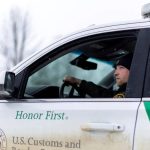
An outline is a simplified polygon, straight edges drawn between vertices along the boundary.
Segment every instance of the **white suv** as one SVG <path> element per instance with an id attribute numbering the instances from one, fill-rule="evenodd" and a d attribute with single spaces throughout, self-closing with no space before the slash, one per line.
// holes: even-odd
<path id="1" fill-rule="evenodd" d="M 0 115 L 0 150 L 68 150 L 72 149 L 87 150 L 149 150 L 150 146 L 150 74 L 150 19 L 144 19 L 137 22 L 122 23 L 103 26 L 93 26 L 72 34 L 60 39 L 41 51 L 37 52 L 6 73 L 4 86 L 5 90 L 1 92 Z M 85 80 L 92 81 L 106 89 L 114 89 L 115 83 L 113 76 L 115 62 L 128 53 L 134 53 L 131 66 L 129 80 L 126 89 L 125 98 L 117 98 L 103 97 L 93 98 L 86 94 L 84 96 L 74 90 L 74 86 L 70 87 L 63 83 L 63 79 L 67 75 L 75 76 Z M 146 14 L 147 17 L 147 9 Z"/>

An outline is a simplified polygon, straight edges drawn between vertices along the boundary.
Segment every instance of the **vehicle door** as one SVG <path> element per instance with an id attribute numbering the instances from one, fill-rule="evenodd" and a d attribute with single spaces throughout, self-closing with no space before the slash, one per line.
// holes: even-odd
<path id="1" fill-rule="evenodd" d="M 147 39 L 147 44 L 144 45 L 147 47 L 148 47 L 148 51 L 146 55 L 148 58 L 149 59 L 145 59 L 145 63 L 147 64 L 146 69 L 146 73 L 143 79 L 144 81 L 144 85 L 142 97 L 142 101 L 141 102 L 138 110 L 137 121 L 135 136 L 135 146 L 134 146 L 136 150 L 141 150 L 141 149 L 145 150 L 149 149 L 150 145 L 149 140 L 150 142 L 150 134 L 149 136 L 150 128 L 150 85 L 149 87 L 150 79 L 150 75 L 149 77 L 150 71 L 150 57 L 149 52 L 150 38 Z M 143 68 L 143 66 L 142 64 L 138 67 Z M 144 57 L 144 55 L 141 55 L 141 57 Z M 146 35 L 149 36 L 149 34 Z"/>
<path id="2" fill-rule="evenodd" d="M 141 30 L 115 31 L 114 32 L 99 34 L 94 33 L 93 35 L 74 40 L 59 47 L 48 53 L 44 56 L 16 75 L 14 95 L 15 99 L 11 99 L 7 102 L 3 101 L 0 105 L 0 134 L 0 149 L 17 150 L 60 150 L 65 149 L 96 150 L 103 149 L 108 150 L 112 149 L 119 150 L 131 150 L 133 146 L 135 131 L 137 112 L 141 99 L 143 80 L 142 81 L 143 73 L 136 74 L 138 69 L 138 65 L 142 63 L 143 65 L 143 72 L 144 74 L 145 58 L 141 57 L 140 62 L 138 57 L 142 53 L 146 53 L 146 50 L 141 52 L 140 48 L 144 45 L 142 40 L 144 36 L 146 37 L 147 30 L 143 29 Z M 110 61 L 111 57 L 119 56 L 130 51 L 134 53 L 131 67 L 129 80 L 126 93 L 126 98 L 115 98 L 105 97 L 93 98 L 87 95 L 83 97 L 76 92 L 73 93 L 67 86 L 62 90 L 63 79 L 65 75 L 71 75 L 86 80 L 91 80 L 97 84 L 103 85 L 106 88 L 112 88 L 113 80 L 113 67 L 115 60 Z M 83 53 L 90 57 L 87 61 L 76 63 L 78 59 Z M 63 92 L 63 97 L 60 97 L 60 91 Z M 94 68 L 95 64 L 97 69 Z M 69 95 L 70 92 L 71 98 Z"/>

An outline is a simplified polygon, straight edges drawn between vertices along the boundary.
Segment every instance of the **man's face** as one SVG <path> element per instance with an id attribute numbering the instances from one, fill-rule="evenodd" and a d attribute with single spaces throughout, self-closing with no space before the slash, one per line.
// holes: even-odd
<path id="1" fill-rule="evenodd" d="M 129 70 L 123 66 L 119 65 L 118 65 L 115 70 L 114 74 L 116 81 L 117 85 L 119 86 L 123 85 L 123 84 L 128 82 L 129 74 Z"/>

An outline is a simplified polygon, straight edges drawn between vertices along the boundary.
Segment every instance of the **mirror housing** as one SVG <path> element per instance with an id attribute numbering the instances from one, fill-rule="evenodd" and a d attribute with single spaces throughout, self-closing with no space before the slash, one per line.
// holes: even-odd
<path id="1" fill-rule="evenodd" d="M 6 72 L 5 77 L 4 86 L 4 90 L 11 94 L 14 92 L 15 76 L 16 75 L 12 72 Z"/>
<path id="2" fill-rule="evenodd" d="M 70 64 L 74 65 L 85 70 L 96 70 L 97 68 L 97 64 L 93 62 L 87 61 L 88 57 L 85 55 L 83 54 L 81 55 L 70 62 Z"/>

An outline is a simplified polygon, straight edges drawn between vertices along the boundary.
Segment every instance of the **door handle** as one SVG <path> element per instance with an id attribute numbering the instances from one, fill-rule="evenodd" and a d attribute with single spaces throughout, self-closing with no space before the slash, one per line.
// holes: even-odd
<path id="1" fill-rule="evenodd" d="M 125 128 L 123 125 L 111 123 L 88 123 L 81 125 L 81 129 L 84 131 L 90 131 L 88 132 L 95 131 L 102 131 L 105 132 L 103 131 L 110 132 L 122 132 L 126 129 Z"/>

